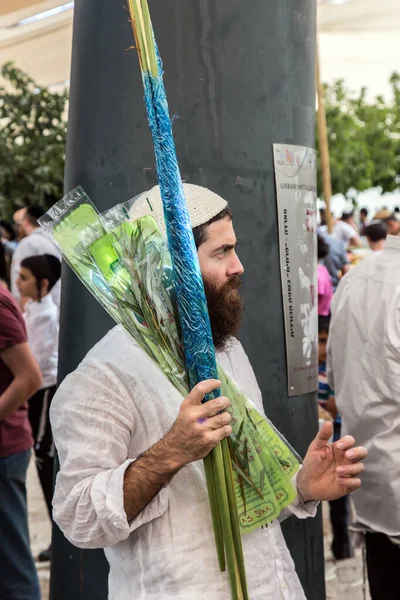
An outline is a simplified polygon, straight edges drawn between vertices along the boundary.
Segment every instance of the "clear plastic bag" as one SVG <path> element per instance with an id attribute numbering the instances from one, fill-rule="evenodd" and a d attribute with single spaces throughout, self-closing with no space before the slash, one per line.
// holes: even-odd
<path id="1" fill-rule="evenodd" d="M 65 259 L 96 298 L 116 321 L 128 331 L 144 351 L 150 356 L 184 398 L 191 388 L 185 364 L 170 255 L 151 208 L 132 201 L 118 205 L 100 215 L 81 188 L 77 188 L 56 205 L 41 219 L 40 224 L 57 244 Z M 220 392 L 231 399 L 232 431 L 229 444 L 239 521 L 242 534 L 283 516 L 283 510 L 295 499 L 297 492 L 292 483 L 292 478 L 299 468 L 300 459 L 283 437 L 243 394 L 233 380 L 218 365 L 218 375 L 222 383 Z"/>

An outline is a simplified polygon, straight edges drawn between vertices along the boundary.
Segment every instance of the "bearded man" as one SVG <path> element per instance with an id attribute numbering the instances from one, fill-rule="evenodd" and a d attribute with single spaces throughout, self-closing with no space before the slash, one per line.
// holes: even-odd
<path id="1" fill-rule="evenodd" d="M 109 599 L 121 600 L 229 600 L 231 596 L 227 574 L 219 572 L 202 460 L 223 438 L 231 434 L 228 398 L 221 397 L 202 404 L 205 394 L 217 388 L 220 382 L 213 380 L 200 382 L 184 400 L 161 371 L 121 327 L 117 325 L 92 349 L 75 372 L 65 379 L 52 403 L 51 419 L 61 467 L 57 478 L 54 502 L 54 519 L 71 542 L 81 548 L 104 548 L 110 566 Z M 263 414 L 262 397 L 247 356 L 235 336 L 239 328 L 243 305 L 238 290 L 243 267 L 236 253 L 236 239 L 227 202 L 209 190 L 185 183 L 184 188 L 206 292 L 214 342 L 220 364 Z M 360 486 L 361 461 L 366 455 L 365 448 L 354 448 L 354 438 L 347 436 L 332 446 L 327 443 L 332 433 L 331 425 L 327 424 L 312 443 L 297 478 L 297 485 L 302 494 L 288 510 L 301 518 L 316 514 L 316 501 L 338 498 Z M 304 594 L 277 520 L 269 526 L 242 537 L 250 599 L 305 600 Z M 159 186 L 140 196 L 138 211 L 152 212 L 165 234 Z"/>

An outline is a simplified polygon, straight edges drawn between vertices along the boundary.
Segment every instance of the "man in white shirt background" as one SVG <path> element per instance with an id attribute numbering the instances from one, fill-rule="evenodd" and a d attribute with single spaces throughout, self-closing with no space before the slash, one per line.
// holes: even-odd
<path id="1" fill-rule="evenodd" d="M 340 219 L 337 219 L 332 213 L 331 220 L 333 229 L 331 235 L 338 240 L 342 242 L 346 250 L 351 247 L 360 247 L 362 245 L 354 220 L 354 211 L 344 211 Z M 318 228 L 318 233 L 325 236 L 328 232 L 327 224 L 325 224 Z"/>
<path id="2" fill-rule="evenodd" d="M 26 236 L 26 232 L 24 230 L 23 226 L 23 222 L 24 216 L 26 212 L 26 206 L 15 211 L 13 215 L 14 231 L 15 229 L 16 238 L 17 242 L 19 242 Z"/>
<path id="3" fill-rule="evenodd" d="M 397 600 L 400 596 L 398 578 L 400 566 L 400 237 L 388 235 L 383 252 L 375 252 L 344 277 L 334 297 L 331 308 L 332 314 L 328 352 L 328 374 L 330 386 L 335 389 L 336 403 L 342 417 L 343 432 L 353 436 L 368 449 L 369 454 L 363 477 L 363 489 L 352 496 L 356 514 L 356 528 L 365 534 L 368 575 L 372 600 Z"/>
<path id="4" fill-rule="evenodd" d="M 24 301 L 21 297 L 16 283 L 18 278 L 20 265 L 23 259 L 31 256 L 49 254 L 61 259 L 60 253 L 56 247 L 43 231 L 38 224 L 38 220 L 44 213 L 43 207 L 37 205 L 33 205 L 27 207 L 22 214 L 21 226 L 24 231 L 26 236 L 21 239 L 13 255 L 11 265 L 11 291 L 14 297 L 23 305 Z M 51 291 L 54 302 L 59 310 L 60 304 L 61 285 L 59 280 Z"/>
<path id="5" fill-rule="evenodd" d="M 51 410 L 53 433 L 60 460 L 53 505 L 55 521 L 73 544 L 83 548 L 103 548 L 110 565 L 109 600 L 128 600 L 133 597 L 144 600 L 203 600 L 204 596 L 221 600 L 229 600 L 231 596 L 227 574 L 219 572 L 209 509 L 202 459 L 221 439 L 230 435 L 229 399 L 221 398 L 202 404 L 205 393 L 219 386 L 215 380 L 199 383 L 184 400 L 160 370 L 121 327 L 114 327 L 89 353 L 75 372 L 65 379 L 55 396 Z M 207 189 L 185 184 L 185 191 L 206 292 L 213 335 L 219 362 L 263 414 L 262 396 L 249 361 L 241 345 L 234 337 L 240 324 L 242 305 L 238 289 L 243 268 L 236 253 L 236 239 L 227 202 Z M 333 428 L 327 423 L 312 443 L 297 478 L 297 485 L 302 497 L 287 510 L 301 518 L 315 514 L 315 500 L 337 498 L 359 487 L 365 448 L 353 448 L 354 439 L 348 436 L 332 446 L 328 444 Z M 254 531 L 242 537 L 251 599 L 305 600 L 304 594 L 277 520 L 266 528 Z M 153 207 L 157 216 L 163 214 L 158 186 L 141 197 L 143 207 Z M 263 568 L 258 567 L 262 555 Z"/>
<path id="6" fill-rule="evenodd" d="M 28 257 L 22 260 L 17 281 L 17 286 L 21 296 L 28 299 L 24 307 L 24 316 L 29 346 L 41 372 L 42 382 L 40 389 L 29 399 L 28 413 L 33 435 L 36 464 L 40 482 L 50 519 L 52 518 L 52 507 L 54 464 L 54 452 L 52 435 L 49 416 L 50 405 L 56 390 L 58 360 L 59 312 L 50 293 L 61 277 L 61 263 L 58 258 L 49 254 Z M 51 547 L 40 553 L 38 557 L 39 562 L 45 562 L 51 559 Z"/>

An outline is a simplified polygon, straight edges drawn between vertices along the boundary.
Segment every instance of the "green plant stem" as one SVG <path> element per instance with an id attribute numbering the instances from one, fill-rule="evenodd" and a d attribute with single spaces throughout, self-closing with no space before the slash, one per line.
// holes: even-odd
<path id="1" fill-rule="evenodd" d="M 226 439 L 224 444 L 221 444 L 222 453 L 224 464 L 225 480 L 229 506 L 230 516 L 231 528 L 236 556 L 237 566 L 239 573 L 241 583 L 241 587 L 243 596 L 243 600 L 248 600 L 247 582 L 240 527 L 233 477 L 232 465 L 230 455 L 228 440 Z"/>
<path id="2" fill-rule="evenodd" d="M 226 563 L 231 587 L 232 600 L 245 600 L 243 593 L 240 574 L 238 566 L 235 544 L 231 527 L 231 520 L 229 504 L 226 483 L 223 454 L 223 447 L 225 444 L 228 453 L 227 440 L 223 439 L 215 448 L 212 456 L 214 477 L 216 483 L 215 487 L 221 519 L 221 523 L 225 548 Z"/>
<path id="3" fill-rule="evenodd" d="M 149 66 L 150 72 L 153 77 L 158 77 L 158 69 L 155 50 L 155 44 L 153 35 L 151 19 L 148 6 L 147 0 L 142 0 L 143 17 L 144 21 L 145 31 L 149 55 Z"/>
<path id="4" fill-rule="evenodd" d="M 220 512 L 219 509 L 215 478 L 213 466 L 213 457 L 214 449 L 210 454 L 204 458 L 204 465 L 211 513 L 216 547 L 218 558 L 219 567 L 221 572 L 226 570 L 224 543 Z"/>

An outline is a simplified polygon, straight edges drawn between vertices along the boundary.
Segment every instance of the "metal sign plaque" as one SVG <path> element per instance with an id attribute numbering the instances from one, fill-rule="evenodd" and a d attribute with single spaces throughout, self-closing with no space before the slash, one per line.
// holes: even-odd
<path id="1" fill-rule="evenodd" d="M 316 235 L 317 223 L 316 198 L 316 157 L 315 150 L 303 146 L 279 144 L 273 144 L 275 175 L 276 181 L 281 277 L 285 326 L 288 386 L 288 396 L 295 396 L 315 391 L 318 386 L 318 308 Z"/>

